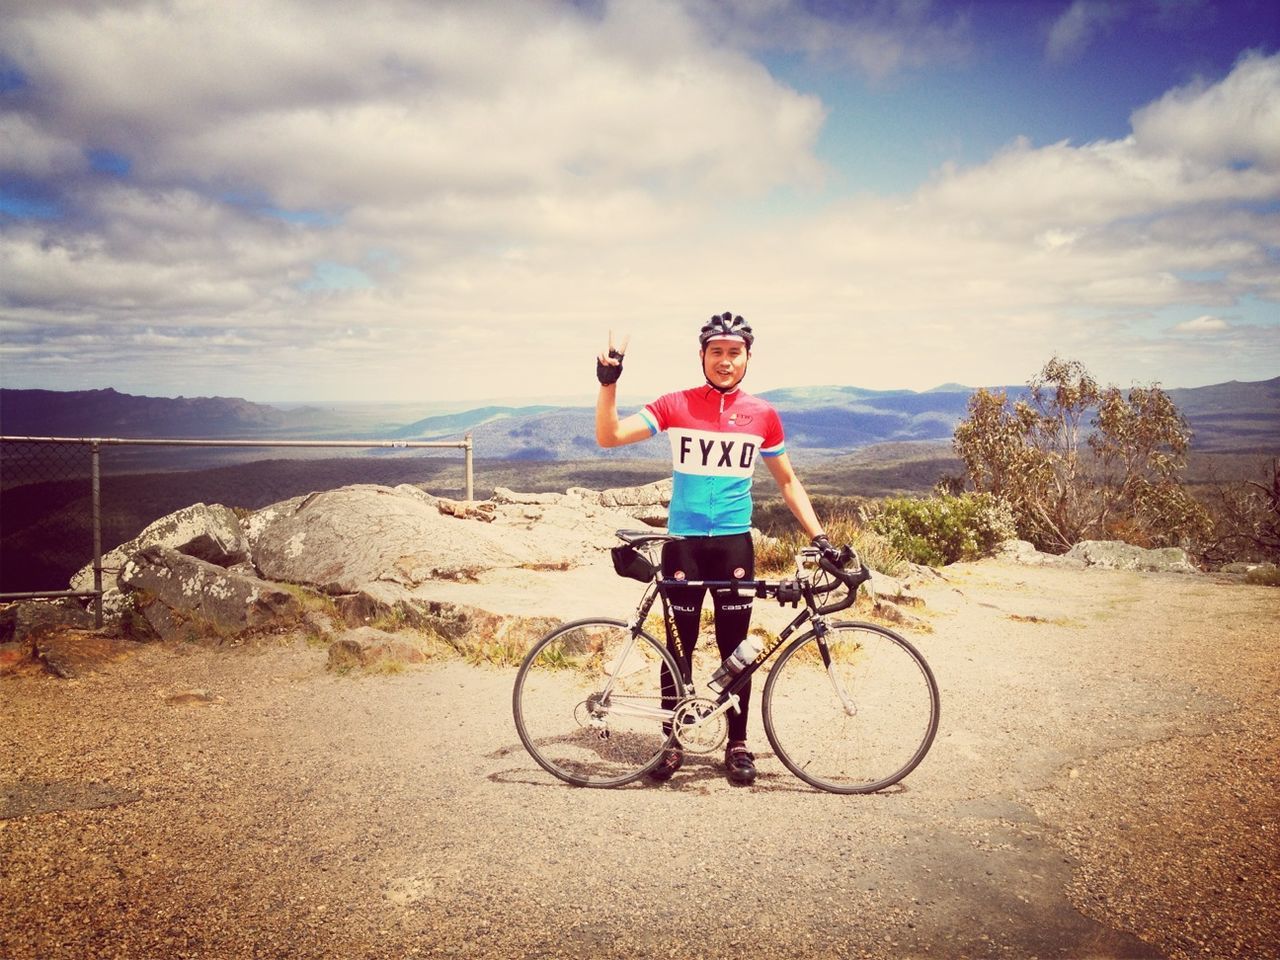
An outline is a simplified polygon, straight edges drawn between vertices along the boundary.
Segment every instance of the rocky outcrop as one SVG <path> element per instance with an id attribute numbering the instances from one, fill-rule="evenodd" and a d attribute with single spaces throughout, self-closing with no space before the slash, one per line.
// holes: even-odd
<path id="1" fill-rule="evenodd" d="M 481 571 L 504 568 L 563 569 L 601 552 L 613 538 L 613 531 L 632 522 L 632 517 L 564 495 L 544 494 L 536 501 L 496 496 L 483 524 L 441 509 L 441 500 L 408 485 L 392 488 L 369 485 L 354 485 L 276 504 L 252 515 L 247 526 L 253 561 L 261 577 L 310 585 L 328 594 L 370 593 L 385 602 L 394 602 L 404 592 L 432 580 L 474 580 Z"/>
<path id="2" fill-rule="evenodd" d="M 1018 563 L 1035 566 L 1059 566 L 1079 569 L 1086 565 L 1082 559 L 1045 553 L 1038 550 L 1028 540 L 1007 540 L 998 545 L 994 553 L 995 557 Z"/>
<path id="3" fill-rule="evenodd" d="M 625 513 L 649 525 L 662 526 L 666 525 L 674 481 L 669 478 L 645 485 L 596 491 L 585 488 L 569 488 L 567 495 L 581 500 Z"/>
<path id="4" fill-rule="evenodd" d="M 296 621 L 302 610 L 296 597 L 275 584 L 229 571 L 217 565 L 160 545 L 152 545 L 131 556 L 121 571 L 118 584 L 128 600 L 126 624 L 131 634 L 139 639 L 157 638 L 162 640 L 221 641 L 286 621 Z"/>
<path id="5" fill-rule="evenodd" d="M 336 598 L 336 604 L 347 625 L 355 627 L 383 625 L 392 629 L 408 628 L 430 634 L 464 655 L 481 654 L 488 648 L 504 648 L 522 650 L 560 623 L 557 618 L 497 614 L 472 605 L 436 600 L 405 594 L 388 603 L 366 592 Z"/>
<path id="6" fill-rule="evenodd" d="M 122 614 L 122 597 L 117 584 L 119 574 L 130 557 L 149 546 L 159 545 L 222 567 L 231 567 L 249 560 L 249 544 L 239 521 L 232 510 L 223 505 L 198 503 L 168 515 L 152 523 L 133 539 L 112 549 L 102 557 L 103 615 L 114 620 Z M 90 591 L 94 588 L 94 571 L 91 563 L 78 571 L 71 580 L 71 590 Z"/>
<path id="7" fill-rule="evenodd" d="M 1066 555 L 1069 559 L 1081 560 L 1085 565 L 1113 569 L 1192 574 L 1200 572 L 1191 562 L 1186 552 L 1179 548 L 1144 549 L 1119 541 L 1082 541 L 1071 548 Z"/>
<path id="8" fill-rule="evenodd" d="M 1115 569 L 1192 574 L 1200 572 L 1191 562 L 1186 552 L 1179 548 L 1146 549 L 1118 541 L 1081 541 L 1063 556 L 1048 554 L 1037 550 L 1030 542 L 1019 540 L 1011 540 L 1003 542 L 996 550 L 996 557 L 1027 565 L 1069 567 L 1073 568 L 1096 567 Z"/>

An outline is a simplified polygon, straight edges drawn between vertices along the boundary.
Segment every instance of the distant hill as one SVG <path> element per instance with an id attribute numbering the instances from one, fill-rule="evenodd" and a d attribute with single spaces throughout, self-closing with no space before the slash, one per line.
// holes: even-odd
<path id="1" fill-rule="evenodd" d="M 1196 388 L 1168 389 L 1169 396 L 1187 419 L 1193 432 L 1192 448 L 1203 451 L 1239 452 L 1266 451 L 1280 455 L 1280 376 L 1266 381 L 1250 382 L 1235 381 Z"/>
<path id="2" fill-rule="evenodd" d="M 161 398 L 129 395 L 110 389 L 63 392 L 56 391 L 0 389 L 0 431 L 7 435 L 46 436 L 160 438 L 223 438 L 252 436 L 321 427 L 323 412 L 312 408 L 285 410 L 236 398 L 214 397 L 188 398 Z"/>
<path id="3" fill-rule="evenodd" d="M 234 398 L 162 398 L 131 396 L 110 389 L 72 392 L 0 389 L 0 432 L 11 435 L 66 436 L 281 439 L 285 438 L 452 439 L 471 433 L 478 456 L 517 461 L 649 460 L 666 458 L 666 439 L 660 437 L 622 449 L 600 450 L 595 444 L 593 406 L 483 406 L 398 423 L 381 418 L 385 410 L 358 414 L 336 407 L 281 408 Z M 781 411 L 792 450 L 809 458 L 844 455 L 873 444 L 950 441 L 957 423 L 964 417 L 974 388 L 948 383 L 927 391 L 871 390 L 850 386 L 819 386 L 775 389 L 759 394 Z M 1280 451 L 1280 379 L 1168 390 L 1194 431 L 1193 449 L 1218 452 Z M 1024 385 L 989 388 L 1017 396 L 1026 392 Z"/>
<path id="4" fill-rule="evenodd" d="M 487 406 L 456 413 L 425 418 L 390 432 L 389 436 L 396 439 L 430 438 L 455 435 L 475 428 L 485 423 L 517 416 L 536 416 L 558 408 L 542 405 L 525 407 Z"/>

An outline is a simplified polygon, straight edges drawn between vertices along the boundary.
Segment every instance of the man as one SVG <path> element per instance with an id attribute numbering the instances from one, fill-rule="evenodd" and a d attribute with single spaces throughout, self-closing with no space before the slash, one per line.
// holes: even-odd
<path id="1" fill-rule="evenodd" d="M 699 331 L 699 355 L 704 385 L 660 397 L 638 412 L 620 421 L 615 397 L 627 343 L 616 349 L 611 336 L 608 350 L 596 359 L 600 384 L 596 412 L 596 441 L 605 448 L 636 443 L 665 430 L 670 435 L 673 463 L 673 490 L 668 523 L 669 532 L 682 538 L 664 545 L 662 561 L 663 577 L 676 580 L 754 579 L 754 548 L 751 535 L 752 478 L 756 457 L 763 458 L 788 507 L 816 546 L 833 561 L 838 555 L 825 536 L 807 494 L 789 462 L 780 417 L 771 405 L 738 389 L 746 373 L 754 341 L 753 330 L 743 318 L 728 312 L 713 316 Z M 697 639 L 705 588 L 677 587 L 668 592 L 680 645 L 668 635 L 668 645 L 687 674 Z M 723 661 L 749 634 L 752 600 L 718 589 L 713 592 L 715 638 Z M 729 714 L 729 739 L 724 760 L 730 783 L 749 786 L 756 777 L 754 757 L 746 745 L 750 683 L 741 692 L 740 710 Z M 684 762 L 681 749 L 673 745 L 650 776 L 659 781 L 668 780 Z"/>

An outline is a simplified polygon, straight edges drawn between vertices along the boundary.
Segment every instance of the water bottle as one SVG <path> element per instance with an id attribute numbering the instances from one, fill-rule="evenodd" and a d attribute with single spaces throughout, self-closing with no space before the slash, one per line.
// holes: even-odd
<path id="1" fill-rule="evenodd" d="M 738 674 L 754 661 L 764 647 L 759 636 L 748 635 L 736 649 L 722 662 L 709 681 L 709 686 L 717 692 L 722 692 Z"/>

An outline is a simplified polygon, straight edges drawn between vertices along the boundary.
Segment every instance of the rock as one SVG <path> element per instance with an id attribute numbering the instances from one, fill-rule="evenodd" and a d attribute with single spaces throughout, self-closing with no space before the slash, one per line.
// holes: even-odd
<path id="1" fill-rule="evenodd" d="M 1265 562 L 1232 562 L 1222 566 L 1218 572 L 1231 575 L 1242 577 L 1245 583 L 1272 586 L 1280 585 L 1280 568 L 1275 563 Z"/>
<path id="2" fill-rule="evenodd" d="M 1079 560 L 1088 565 L 1111 569 L 1169 572 L 1193 574 L 1200 572 L 1190 561 L 1186 551 L 1176 548 L 1145 549 L 1119 541 L 1082 541 L 1071 548 L 1066 558 Z"/>
<path id="3" fill-rule="evenodd" d="M 310 610 L 303 614 L 299 625 L 301 629 L 310 635 L 317 638 L 331 638 L 337 631 L 334 623 L 330 616 L 317 610 Z"/>
<path id="4" fill-rule="evenodd" d="M 558 618 L 496 614 L 470 605 L 432 600 L 386 589 L 374 593 L 364 592 L 334 599 L 348 625 L 374 627 L 393 632 L 408 629 L 430 633 L 464 655 L 482 652 L 486 647 L 498 646 L 522 652 L 561 622 Z"/>
<path id="5" fill-rule="evenodd" d="M 1280 586 L 1280 569 L 1274 563 L 1264 563 L 1252 567 L 1245 575 L 1245 582 L 1253 585 L 1274 586 Z"/>
<path id="6" fill-rule="evenodd" d="M 42 634 L 34 640 L 35 655 L 56 675 L 65 679 L 72 679 L 101 670 L 104 666 L 125 656 L 135 648 L 137 644 L 93 630 L 65 629 Z"/>
<path id="7" fill-rule="evenodd" d="M 1022 540 L 1007 540 L 998 545 L 994 553 L 997 558 L 1017 563 L 1036 566 L 1048 566 L 1081 569 L 1088 564 L 1080 557 L 1054 555 L 1038 551 L 1030 542 Z"/>
<path id="8" fill-rule="evenodd" d="M 94 625 L 93 616 L 74 602 L 62 599 L 50 601 L 23 601 L 11 604 L 0 610 L 0 644 L 17 646 L 29 651 L 34 639 L 40 634 L 65 628 L 92 629 Z"/>
<path id="9" fill-rule="evenodd" d="M 926 603 L 923 598 L 911 592 L 911 585 L 876 570 L 873 576 L 864 586 L 875 599 L 887 601 L 897 605 L 922 606 Z"/>
<path id="10" fill-rule="evenodd" d="M 425 662 L 429 657 L 427 645 L 422 639 L 388 632 L 372 627 L 359 627 L 345 632 L 328 647 L 328 669 L 333 670 L 344 670 L 356 667 L 368 668 L 383 664 L 387 665 Z"/>
<path id="11" fill-rule="evenodd" d="M 295 623 L 301 612 L 299 600 L 276 584 L 234 574 L 217 565 L 185 555 L 167 547 L 152 544 L 127 560 L 118 581 L 131 606 L 130 631 L 141 639 L 226 640 L 285 621 Z"/>
<path id="12" fill-rule="evenodd" d="M 196 503 L 159 519 L 148 526 L 133 539 L 107 552 L 102 558 L 103 611 L 105 618 L 118 619 L 123 610 L 118 578 L 120 571 L 130 557 L 146 547 L 160 545 L 222 567 L 229 567 L 249 560 L 249 543 L 241 526 L 232 509 L 219 504 Z M 71 590 L 90 591 L 94 588 L 93 565 L 89 564 L 79 570 L 71 579 Z"/>
<path id="13" fill-rule="evenodd" d="M 667 478 L 653 483 L 634 487 L 615 488 L 598 491 L 577 487 L 568 489 L 566 496 L 619 511 L 650 525 L 661 526 L 667 522 L 668 510 L 673 488 L 673 479 Z"/>
<path id="14" fill-rule="evenodd" d="M 494 504 L 547 505 L 564 503 L 568 495 L 556 493 L 538 493 L 516 492 L 504 487 L 495 487 L 491 499 Z"/>
<path id="15" fill-rule="evenodd" d="M 917 632 L 932 632 L 932 626 L 926 621 L 904 610 L 897 603 L 877 597 L 873 601 L 872 611 L 874 616 L 884 621 L 892 623 Z"/>
<path id="16" fill-rule="evenodd" d="M 71 600 L 60 599 L 51 601 L 25 601 L 12 604 L 0 610 L 0 673 L 11 672 L 34 662 L 41 662 L 58 676 L 73 677 L 97 668 L 100 663 L 113 658 L 120 652 L 113 649 L 109 656 L 107 650 L 114 642 L 94 630 L 93 616 Z"/>
<path id="17" fill-rule="evenodd" d="M 631 517 L 603 508 L 566 501 L 541 504 L 508 504 L 492 501 L 491 513 L 481 503 L 474 509 L 488 515 L 484 521 L 440 513 L 440 500 L 409 487 L 354 485 L 272 505 L 250 517 L 247 527 L 254 563 L 263 578 L 310 585 L 334 595 L 359 593 L 373 585 L 399 587 L 403 593 L 431 580 L 474 580 L 481 571 L 503 568 L 565 569 L 610 546 L 614 530 L 629 524 Z"/>
<path id="18" fill-rule="evenodd" d="M 31 644 L 7 643 L 0 643 L 0 676 L 17 670 L 24 664 L 29 662 L 32 652 Z"/>

